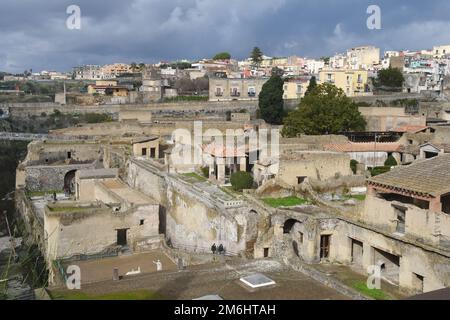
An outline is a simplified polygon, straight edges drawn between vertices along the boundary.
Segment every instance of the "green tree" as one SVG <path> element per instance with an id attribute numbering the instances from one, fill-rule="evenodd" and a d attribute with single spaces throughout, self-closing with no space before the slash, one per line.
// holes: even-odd
<path id="1" fill-rule="evenodd" d="M 398 164 L 395 158 L 391 155 L 389 155 L 389 156 L 386 160 L 384 164 L 386 166 L 392 167 L 393 166 L 397 166 Z"/>
<path id="2" fill-rule="evenodd" d="M 259 117 L 263 119 L 268 123 L 273 124 L 281 124 L 283 117 L 284 113 L 283 106 L 284 108 L 283 95 L 283 85 L 284 81 L 281 77 L 277 75 L 273 75 L 263 86 L 261 91 L 259 95 Z"/>
<path id="3" fill-rule="evenodd" d="M 131 68 L 131 69 L 133 73 L 136 72 L 137 68 L 137 64 L 134 62 L 133 62 L 130 64 Z"/>
<path id="4" fill-rule="evenodd" d="M 404 78 L 402 73 L 400 69 L 396 68 L 390 68 L 390 67 L 387 69 L 383 69 L 378 72 L 378 76 L 374 84 L 378 87 L 399 88 L 403 87 L 404 79 Z"/>
<path id="5" fill-rule="evenodd" d="M 321 56 L 320 60 L 324 61 L 325 64 L 329 64 L 330 60 L 330 57 L 324 57 L 326 56 L 322 57 Z"/>
<path id="6" fill-rule="evenodd" d="M 227 60 L 231 59 L 231 54 L 227 52 L 219 52 L 221 53 L 217 53 L 213 58 L 213 60 Z"/>
<path id="7" fill-rule="evenodd" d="M 284 75 L 284 70 L 280 69 L 282 68 L 275 67 L 273 68 L 272 69 L 271 74 L 273 75 L 277 75 L 281 77 Z"/>
<path id="8" fill-rule="evenodd" d="M 353 173 L 356 174 L 357 170 L 357 166 L 359 162 L 356 160 L 352 159 L 350 162 L 350 167 Z"/>
<path id="9" fill-rule="evenodd" d="M 230 180 L 233 189 L 237 191 L 241 191 L 245 189 L 251 189 L 253 186 L 253 178 L 250 173 L 242 171 L 240 171 L 232 174 Z"/>
<path id="10" fill-rule="evenodd" d="M 309 82 L 308 88 L 307 89 L 305 93 L 305 96 L 312 92 L 317 86 L 316 76 L 312 76 Z"/>
<path id="11" fill-rule="evenodd" d="M 365 130 L 366 122 L 360 113 L 356 104 L 344 94 L 343 90 L 329 83 L 325 83 L 318 86 L 308 95 L 303 98 L 298 108 L 288 114 L 284 121 L 284 126 L 282 132 L 283 136 L 288 137 L 294 137 L 300 134 L 314 135 L 335 134 L 347 131 L 361 131 Z"/>
<path id="12" fill-rule="evenodd" d="M 251 53 L 251 55 L 250 57 L 253 64 L 253 65 L 258 66 L 261 64 L 262 60 L 263 54 L 259 47 L 254 47 Z"/>

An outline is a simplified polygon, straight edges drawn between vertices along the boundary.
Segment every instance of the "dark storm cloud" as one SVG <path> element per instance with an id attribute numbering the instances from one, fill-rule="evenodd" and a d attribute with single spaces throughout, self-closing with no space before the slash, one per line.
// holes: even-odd
<path id="1" fill-rule="evenodd" d="M 267 55 L 278 55 L 296 54 L 304 56 L 321 56 L 333 54 L 355 45 L 374 44 L 383 49 L 419 49 L 450 42 L 450 3 L 446 0 L 419 1 L 415 0 L 380 1 L 352 0 L 130 0 L 71 0 L 1 0 L 0 22 L 0 70 L 19 72 L 30 68 L 34 70 L 49 69 L 68 70 L 76 64 L 142 61 L 153 62 L 163 59 L 186 59 L 210 56 L 219 51 L 228 50 L 237 58 L 245 58 L 253 46 L 259 45 Z M 82 30 L 68 30 L 65 24 L 67 18 L 66 9 L 71 3 L 80 6 L 82 15 Z M 382 12 L 382 30 L 368 30 L 366 26 L 367 15 L 366 10 L 369 4 L 380 5 Z"/>

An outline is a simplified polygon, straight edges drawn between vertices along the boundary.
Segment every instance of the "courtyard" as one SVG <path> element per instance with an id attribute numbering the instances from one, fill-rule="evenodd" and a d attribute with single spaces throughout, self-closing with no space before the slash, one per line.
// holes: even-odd
<path id="1" fill-rule="evenodd" d="M 127 276 L 118 281 L 112 281 L 112 267 L 116 264 L 109 261 L 105 265 L 94 267 L 94 261 L 80 266 L 85 273 L 94 270 L 98 280 L 104 277 L 99 270 L 105 270 L 108 276 L 102 281 L 88 283 L 87 281 L 82 282 L 81 290 L 69 290 L 61 288 L 50 289 L 50 295 L 55 299 L 170 299 L 189 300 L 208 295 L 217 295 L 226 300 L 271 300 L 278 299 L 301 300 L 342 300 L 348 298 L 334 290 L 321 284 L 301 273 L 293 271 L 278 261 L 268 259 L 251 261 L 234 258 L 216 262 L 189 267 L 185 270 L 176 270 L 175 266 L 156 272 L 148 272 L 133 276 Z M 261 273 L 275 281 L 275 285 L 257 289 L 252 289 L 244 285 L 239 279 L 256 273 Z M 136 268 L 136 261 L 128 266 Z M 94 279 L 94 272 L 88 278 Z M 144 256 L 146 258 L 153 259 L 156 257 Z"/>

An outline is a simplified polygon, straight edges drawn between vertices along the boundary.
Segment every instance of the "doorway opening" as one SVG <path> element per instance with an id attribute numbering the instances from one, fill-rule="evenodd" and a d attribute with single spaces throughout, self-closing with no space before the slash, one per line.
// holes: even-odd
<path id="1" fill-rule="evenodd" d="M 380 266 L 381 270 L 381 276 L 387 280 L 397 283 L 399 282 L 400 262 L 400 257 L 379 249 L 374 248 L 374 265 Z"/>
<path id="2" fill-rule="evenodd" d="M 328 259 L 329 257 L 330 251 L 331 235 L 321 235 L 320 242 L 320 259 Z"/>
<path id="3" fill-rule="evenodd" d="M 363 242 L 350 238 L 351 240 L 351 262 L 355 265 L 357 265 L 362 266 L 363 252 Z"/>
<path id="4" fill-rule="evenodd" d="M 412 278 L 412 283 L 414 290 L 418 293 L 423 293 L 424 291 L 424 276 L 419 275 L 419 274 L 414 273 L 412 274 L 413 280 Z"/>
<path id="5" fill-rule="evenodd" d="M 127 244 L 127 233 L 128 229 L 117 229 L 117 245 L 124 246 L 128 245 Z"/>

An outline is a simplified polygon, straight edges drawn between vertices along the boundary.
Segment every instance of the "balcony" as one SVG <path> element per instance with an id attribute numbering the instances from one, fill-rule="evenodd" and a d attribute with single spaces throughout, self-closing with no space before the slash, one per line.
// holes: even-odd
<path id="1" fill-rule="evenodd" d="M 248 92 L 248 96 L 251 97 L 256 97 L 256 92 Z"/>
<path id="2" fill-rule="evenodd" d="M 223 92 L 216 92 L 215 95 L 217 97 L 222 97 L 223 96 Z"/>
<path id="3" fill-rule="evenodd" d="M 230 95 L 232 97 L 240 97 L 240 92 L 231 92 Z"/>

